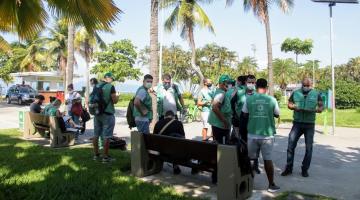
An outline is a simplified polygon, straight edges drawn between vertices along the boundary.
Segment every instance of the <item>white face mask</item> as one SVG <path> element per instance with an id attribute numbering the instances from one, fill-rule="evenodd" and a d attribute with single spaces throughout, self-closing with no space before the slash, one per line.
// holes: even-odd
<path id="1" fill-rule="evenodd" d="M 247 84 L 247 89 L 250 90 L 255 90 L 255 85 L 251 83 L 249 84 Z"/>
<path id="2" fill-rule="evenodd" d="M 152 87 L 152 83 L 146 82 L 144 86 L 144 87 L 148 89 Z"/>

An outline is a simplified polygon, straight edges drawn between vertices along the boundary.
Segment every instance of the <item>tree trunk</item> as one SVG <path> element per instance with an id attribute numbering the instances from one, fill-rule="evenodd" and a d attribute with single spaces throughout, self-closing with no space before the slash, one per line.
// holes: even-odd
<path id="1" fill-rule="evenodd" d="M 158 18 L 159 4 L 158 0 L 151 0 L 151 11 L 150 32 L 150 73 L 153 77 L 153 87 L 156 87 L 159 82 L 159 58 L 158 51 L 159 53 L 158 44 Z M 158 117 L 157 114 L 157 99 L 156 95 L 151 95 L 152 99 L 153 121 L 151 125 L 151 128 L 153 128 L 156 122 Z"/>
<path id="2" fill-rule="evenodd" d="M 71 23 L 69 23 L 68 26 L 68 53 L 66 71 L 66 84 L 64 87 L 65 91 L 65 95 L 67 92 L 67 86 L 73 82 L 74 57 L 74 44 L 75 26 Z"/>
<path id="3" fill-rule="evenodd" d="M 204 80 L 204 77 L 199 66 L 196 65 L 196 50 L 194 38 L 193 31 L 192 27 L 190 27 L 188 31 L 189 31 L 188 34 L 189 44 L 191 48 L 191 65 L 194 71 L 198 74 L 200 81 L 199 85 L 201 89 L 203 85 L 204 84 L 202 84 Z"/>
<path id="4" fill-rule="evenodd" d="M 272 62 L 273 58 L 272 51 L 272 44 L 270 28 L 270 24 L 268 12 L 267 7 L 266 9 L 264 25 L 265 24 L 267 42 L 267 46 L 268 62 L 268 78 L 269 94 L 272 96 L 274 96 L 274 90 L 273 75 L 273 71 Z"/>
<path id="5" fill-rule="evenodd" d="M 85 49 L 85 61 L 86 65 L 85 80 L 86 84 L 85 93 L 85 104 L 86 108 L 88 108 L 89 96 L 90 85 L 89 74 L 89 67 L 90 59 L 90 54 L 91 48 L 89 43 L 89 39 L 86 39 L 84 43 Z"/>
<path id="6" fill-rule="evenodd" d="M 64 90 L 65 92 L 66 82 L 67 84 L 66 79 L 66 70 L 67 62 L 66 57 L 62 56 L 60 56 L 59 68 L 61 76 L 63 77 L 63 84 Z"/>
<path id="7" fill-rule="evenodd" d="M 298 64 L 298 54 L 296 54 L 296 64 Z"/>

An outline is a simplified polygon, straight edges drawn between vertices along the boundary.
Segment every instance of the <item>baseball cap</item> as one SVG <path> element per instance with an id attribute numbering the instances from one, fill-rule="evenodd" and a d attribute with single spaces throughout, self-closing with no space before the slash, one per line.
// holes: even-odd
<path id="1" fill-rule="evenodd" d="M 113 75 L 112 72 L 107 72 L 106 74 L 105 72 L 104 78 L 110 78 L 114 80 L 115 80 Z"/>
<path id="2" fill-rule="evenodd" d="M 221 75 L 219 79 L 219 83 L 222 83 L 231 81 L 231 79 L 229 75 Z"/>

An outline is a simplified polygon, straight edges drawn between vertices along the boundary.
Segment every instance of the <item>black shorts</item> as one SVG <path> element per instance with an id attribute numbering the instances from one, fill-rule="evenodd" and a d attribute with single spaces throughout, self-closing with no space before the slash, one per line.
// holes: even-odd
<path id="1" fill-rule="evenodd" d="M 230 130 L 228 129 L 223 129 L 213 126 L 212 127 L 212 133 L 215 141 L 216 141 L 220 144 L 226 144 L 228 142 L 229 138 Z"/>

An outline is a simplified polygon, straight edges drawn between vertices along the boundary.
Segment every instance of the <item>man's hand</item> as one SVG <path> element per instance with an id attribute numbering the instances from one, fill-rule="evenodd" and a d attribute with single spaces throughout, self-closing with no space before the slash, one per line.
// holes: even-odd
<path id="1" fill-rule="evenodd" d="M 142 113 L 143 116 L 146 116 L 148 114 L 148 110 L 143 110 Z"/>
<path id="2" fill-rule="evenodd" d="M 321 108 L 317 108 L 316 111 L 316 113 L 322 113 L 323 110 Z"/>
<path id="3" fill-rule="evenodd" d="M 225 130 L 230 129 L 229 125 L 227 121 L 223 121 L 224 130 L 225 129 L 227 129 Z"/>

